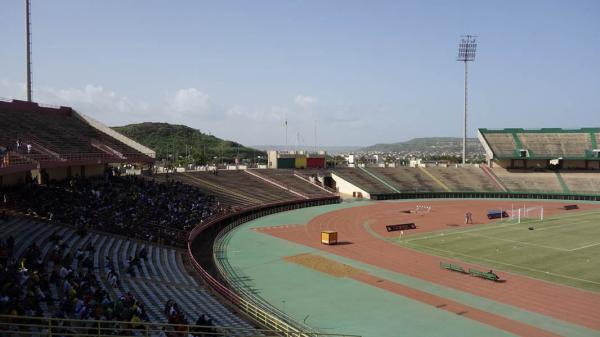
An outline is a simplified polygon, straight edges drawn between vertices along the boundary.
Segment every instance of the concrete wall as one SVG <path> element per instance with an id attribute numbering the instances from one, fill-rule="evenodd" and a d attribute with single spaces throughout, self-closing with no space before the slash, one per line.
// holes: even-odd
<path id="1" fill-rule="evenodd" d="M 490 147 L 482 133 L 478 130 L 477 134 L 478 138 L 484 149 L 486 158 L 488 165 L 493 158 L 493 152 Z"/>
<path id="2" fill-rule="evenodd" d="M 103 164 L 99 164 L 97 165 L 89 165 L 85 167 L 85 171 L 86 177 L 90 177 L 101 176 L 104 174 L 105 169 L 105 165 Z"/>
<path id="3" fill-rule="evenodd" d="M 588 168 L 591 169 L 600 169 L 600 161 L 589 161 L 588 164 Z"/>
<path id="4" fill-rule="evenodd" d="M 564 160 L 562 163 L 562 168 L 569 169 L 585 169 L 585 161 L 579 160 Z M 590 161 L 588 165 L 592 163 Z"/>
<path id="5" fill-rule="evenodd" d="M 547 161 L 545 160 L 530 160 L 514 159 L 513 161 L 512 168 L 525 168 L 529 169 L 538 168 L 546 168 L 547 166 Z M 511 168 L 510 164 L 510 160 L 506 161 L 508 162 L 507 166 L 499 166 L 506 168 Z"/>
<path id="6" fill-rule="evenodd" d="M 268 152 L 267 150 L 268 158 L 268 167 L 271 168 L 277 168 L 277 152 L 273 150 L 269 150 Z"/>
<path id="7" fill-rule="evenodd" d="M 25 182 L 25 178 L 31 173 L 28 171 L 26 172 L 21 172 L 10 174 L 8 174 L 0 176 L 0 186 L 4 185 L 6 186 L 22 184 Z"/>
<path id="8" fill-rule="evenodd" d="M 68 178 L 68 174 L 69 168 L 67 167 L 58 167 L 54 168 L 49 168 L 45 169 L 48 175 L 50 180 L 63 180 Z M 75 168 L 78 169 L 78 168 L 79 167 Z"/>
<path id="9" fill-rule="evenodd" d="M 353 195 L 353 192 L 360 192 L 364 198 L 370 199 L 370 194 L 364 190 L 349 182 L 338 176 L 332 171 L 331 176 L 334 180 L 336 184 L 336 187 L 340 194 L 348 197 Z"/>
<path id="10" fill-rule="evenodd" d="M 98 130 L 116 139 L 134 149 L 152 158 L 156 157 L 155 151 L 117 132 L 98 121 L 82 113 L 74 111 L 74 116 L 86 122 Z"/>
<path id="11" fill-rule="evenodd" d="M 492 160 L 489 165 L 491 168 L 496 167 L 507 168 L 510 166 L 511 162 L 510 160 Z"/>

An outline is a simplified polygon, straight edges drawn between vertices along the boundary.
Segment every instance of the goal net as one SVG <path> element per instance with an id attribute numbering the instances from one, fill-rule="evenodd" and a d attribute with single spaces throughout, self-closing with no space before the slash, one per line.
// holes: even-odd
<path id="1" fill-rule="evenodd" d="M 418 214 L 426 214 L 430 212 L 431 210 L 431 206 L 427 205 L 417 205 L 415 209 L 415 212 Z"/>
<path id="2" fill-rule="evenodd" d="M 517 221 L 517 223 L 521 223 L 522 220 L 536 220 L 543 221 L 544 217 L 544 208 L 541 206 L 532 206 L 528 207 L 524 207 L 512 210 L 511 215 L 511 219 Z"/>

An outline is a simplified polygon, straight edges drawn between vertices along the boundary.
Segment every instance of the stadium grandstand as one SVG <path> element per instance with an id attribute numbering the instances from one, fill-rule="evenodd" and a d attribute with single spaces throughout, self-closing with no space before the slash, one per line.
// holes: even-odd
<path id="1" fill-rule="evenodd" d="M 337 188 L 342 195 L 360 195 L 366 198 L 378 199 L 382 198 L 389 199 L 431 195 L 442 196 L 468 196 L 511 197 L 516 195 L 538 197 L 541 193 L 558 198 L 585 197 L 597 198 L 600 193 L 598 182 L 598 171 L 600 162 L 597 138 L 599 129 L 595 128 L 570 129 L 566 130 L 557 128 L 532 130 L 515 128 L 499 130 L 482 129 L 479 132 L 479 138 L 486 152 L 487 164 L 461 165 L 435 165 L 419 167 L 397 167 L 391 168 L 373 167 L 337 168 L 332 172 Z"/>
<path id="2" fill-rule="evenodd" d="M 477 134 L 485 150 L 487 162 L 490 167 L 498 166 L 509 169 L 534 168 L 546 168 L 552 166 L 557 168 L 572 169 L 600 169 L 600 149 L 598 145 L 600 129 L 596 128 L 569 129 L 551 128 L 532 130 L 534 129 L 518 129 L 520 128 L 495 130 L 480 128 Z"/>
<path id="3" fill-rule="evenodd" d="M 76 336 L 86 329 L 96 335 L 144 335 L 159 336 L 163 333 L 186 332 L 199 336 L 204 333 L 243 336 L 325 336 L 329 335 L 302 322 L 240 286 L 236 271 L 219 261 L 228 233 L 241 224 L 267 215 L 309 207 L 336 204 L 343 198 L 399 199 L 412 198 L 517 198 L 587 200 L 599 200 L 600 182 L 596 168 L 596 129 L 564 130 L 556 129 L 491 131 L 480 128 L 480 138 L 488 156 L 489 165 L 449 165 L 414 167 L 340 167 L 333 169 L 260 169 L 189 171 L 157 174 L 151 169 L 155 156 L 153 151 L 69 107 L 49 107 L 21 101 L 0 102 L 0 117 L 10 123 L 2 125 L 1 145 L 0 190 L 2 195 L 0 256 L 3 270 L 2 289 L 9 289 L 1 306 L 0 319 L 20 323 L 10 326 L 22 332 L 72 333 Z M 143 175 L 123 175 L 123 165 L 145 168 Z"/>
<path id="4" fill-rule="evenodd" d="M 428 60 L 421 51 L 398 63 L 396 55 L 408 44 L 388 43 L 386 32 L 404 32 L 414 42 L 416 23 L 425 23 L 431 32 L 448 31 L 450 21 L 437 19 L 439 7 L 420 9 L 426 16 L 403 13 L 409 20 L 396 20 L 398 6 L 373 8 L 347 3 L 273 7 L 274 17 L 260 5 L 215 7 L 192 1 L 184 5 L 120 6 L 116 17 L 113 6 L 76 7 L 71 3 L 40 4 L 40 13 L 51 13 L 40 23 L 42 60 L 32 63 L 31 0 L 25 0 L 25 101 L 0 99 L 0 336 L 257 337 L 600 336 L 600 128 L 478 129 L 477 134 L 486 156 L 482 164 L 480 147 L 468 137 L 468 64 L 474 61 L 478 43 L 475 34 L 461 37 L 458 61 L 464 62 L 464 113 L 462 164 L 456 164 L 455 140 L 447 137 L 367 147 L 344 163 L 343 157 L 320 148 L 319 142 L 372 142 L 372 131 L 413 136 L 422 127 L 452 132 L 447 110 L 419 106 L 418 100 L 446 87 L 445 80 L 431 90 L 425 83 L 442 68 L 413 72 L 414 65 Z M 189 123 L 193 127 L 149 121 L 112 128 L 72 107 L 44 105 L 31 100 L 34 94 L 76 107 L 89 105 L 91 110 L 113 109 L 131 116 L 117 116 L 115 123 L 146 117 Z M 0 88 L 13 96 L 22 85 L 12 77 L 19 51 L 11 45 L 13 28 L 4 36 L 8 74 L 0 82 Z M 272 141 L 279 124 L 285 147 L 254 149 L 212 135 L 213 131 L 255 142 Z M 56 67 L 40 77 L 41 88 L 33 90 L 32 64 L 39 68 Z M 343 81 L 369 89 L 348 100 Z M 415 81 L 415 74 L 425 75 L 412 90 L 378 90 L 383 85 L 394 89 Z M 386 120 L 405 121 L 397 108 L 408 111 L 410 131 Z M 75 35 L 61 34 L 75 26 L 69 16 L 86 20 Z M 6 26 L 14 27 L 16 16 L 7 5 Z M 532 11 L 512 21 L 536 22 Z M 88 56 L 99 53 L 105 58 L 100 66 Z M 296 146 L 288 144 L 288 130 L 296 134 Z M 192 43 L 208 33 L 211 43 Z M 302 41 L 318 30 L 324 37 Z M 348 51 L 356 53 L 334 68 Z M 586 79 L 578 75 L 568 79 L 570 84 Z M 48 57 L 43 52 L 49 47 L 59 52 Z M 342 8 L 344 20 L 331 20 Z M 576 63 L 589 76 L 589 64 Z M 91 72 L 74 72 L 90 63 Z M 88 85 L 80 92 L 76 83 L 101 83 Z M 115 72 L 120 74 L 117 89 L 113 89 Z M 276 95 L 295 93 L 292 101 Z M 530 119 L 551 116 L 545 110 Z M 409 95 L 398 105 L 398 92 Z M 271 24 L 276 35 L 263 34 Z M 381 98 L 364 100 L 373 91 Z M 294 78 L 292 87 L 286 87 L 285 79 Z M 428 47 L 436 39 L 426 34 Z M 336 81 L 315 87 L 323 79 Z M 462 8 L 456 17 L 466 20 Z M 217 29 L 225 21 L 228 29 Z"/>
<path id="5" fill-rule="evenodd" d="M 282 320 L 264 308 L 247 303 L 241 308 L 242 298 L 233 294 L 205 271 L 211 266 L 202 266 L 210 252 L 196 258 L 191 253 L 191 242 L 199 250 L 212 247 L 204 246 L 218 231 L 199 236 L 207 225 L 241 211 L 254 212 L 277 205 L 296 208 L 339 201 L 338 196 L 308 176 L 288 171 L 275 174 L 253 171 L 221 171 L 132 176 L 123 174 L 123 165 L 149 169 L 154 161 L 154 151 L 114 131 L 100 123 L 68 107 L 53 107 L 15 100 L 0 102 L 0 118 L 7 123 L 0 124 L 0 197 L 0 252 L 2 301 L 0 305 L 0 321 L 12 323 L 2 327 L 3 333 L 39 333 L 49 335 L 65 334 L 83 335 L 93 330 L 94 335 L 134 335 L 159 336 L 184 331 L 196 335 L 274 336 L 286 331 L 287 336 L 305 336 L 314 331 L 300 324 Z"/>
<path id="6" fill-rule="evenodd" d="M 59 180 L 72 176 L 90 176 L 102 174 L 106 164 L 121 163 L 152 164 L 156 152 L 114 131 L 97 121 L 68 107 L 41 106 L 37 103 L 14 100 L 12 101 L 0 101 L 0 149 L 2 156 L 0 163 L 0 177 L 6 184 L 16 180 L 21 182 L 24 178 L 23 172 L 29 172 L 32 178 L 44 183 L 48 180 Z"/>

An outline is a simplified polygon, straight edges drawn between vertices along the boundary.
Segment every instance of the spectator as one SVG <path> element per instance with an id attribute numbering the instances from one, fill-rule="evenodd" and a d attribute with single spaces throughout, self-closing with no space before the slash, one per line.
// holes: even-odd
<path id="1" fill-rule="evenodd" d="M 216 329 L 210 327 L 214 326 L 214 324 L 212 320 L 205 314 L 201 314 L 195 323 L 195 325 L 200 326 L 195 328 L 194 329 L 194 336 L 199 337 L 208 336 L 216 332 Z"/>
<path id="2" fill-rule="evenodd" d="M 126 234 L 134 238 L 146 240 L 164 240 L 164 244 L 174 244 L 185 241 L 185 232 L 196 225 L 203 219 L 218 212 L 218 206 L 212 199 L 196 188 L 177 182 L 160 183 L 136 177 L 122 177 L 112 176 L 108 179 L 74 179 L 49 186 L 29 185 L 6 191 L 14 194 L 14 206 L 17 211 L 25 212 L 47 218 L 52 214 L 52 221 L 69 224 L 77 227 L 78 235 L 84 236 L 88 228 L 92 228 L 118 234 Z"/>

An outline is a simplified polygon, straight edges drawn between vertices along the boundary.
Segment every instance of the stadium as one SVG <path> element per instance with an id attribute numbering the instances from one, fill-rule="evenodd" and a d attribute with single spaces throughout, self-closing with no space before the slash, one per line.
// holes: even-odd
<path id="1" fill-rule="evenodd" d="M 331 336 L 600 336 L 600 128 L 592 126 L 577 128 L 477 128 L 477 138 L 486 157 L 481 163 L 467 163 L 464 144 L 463 163 L 407 166 L 358 164 L 331 165 L 324 151 L 268 151 L 265 165 L 242 165 L 238 162 L 172 168 L 157 159 L 159 151 L 74 107 L 56 106 L 12 98 L 0 102 L 0 336 L 262 336 L 324 337 Z"/>
<path id="2" fill-rule="evenodd" d="M 599 210 L 598 129 L 478 130 L 487 155 L 487 165 L 460 167 L 293 169 L 256 169 L 121 176 L 112 169 L 123 164 L 146 166 L 153 164 L 153 151 L 73 109 L 14 100 L 0 103 L 4 153 L 1 172 L 3 200 L 2 238 L 5 269 L 3 284 L 11 284 L 11 275 L 38 279 L 24 283 L 24 300 L 5 315 L 5 332 L 74 333 L 112 334 L 116 330 L 157 335 L 163 328 L 169 331 L 194 331 L 193 319 L 203 313 L 212 320 L 214 334 L 319 336 L 336 335 L 387 336 L 399 331 L 408 335 L 430 335 L 443 328 L 443 335 L 479 334 L 538 336 L 553 335 L 592 336 L 600 330 L 598 255 L 600 240 L 597 223 Z M 104 314 L 97 304 L 114 302 L 130 306 L 130 313 Z M 74 294 L 75 307 L 63 302 L 68 291 L 87 295 L 85 302 Z M 86 294 L 87 283 L 104 291 Z M 327 232 L 336 233 L 332 240 L 321 238 Z M 565 158 L 551 166 L 551 158 Z M 95 305 L 95 313 L 81 314 Z M 154 204 L 158 214 L 143 204 Z M 16 138 L 25 145 L 11 146 Z M 127 317 L 127 325 L 114 323 Z M 104 320 L 75 320 L 84 317 Z M 165 302 L 172 305 L 163 313 Z"/>

